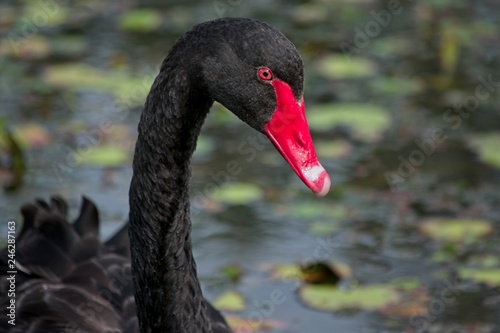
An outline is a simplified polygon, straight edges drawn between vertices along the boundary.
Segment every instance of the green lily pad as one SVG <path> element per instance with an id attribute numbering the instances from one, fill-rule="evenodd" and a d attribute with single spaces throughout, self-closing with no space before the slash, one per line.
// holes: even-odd
<path id="1" fill-rule="evenodd" d="M 433 253 L 431 259 L 435 262 L 439 263 L 448 262 L 454 260 L 456 260 L 457 256 L 461 250 L 461 247 L 456 243 L 447 243 L 438 250 Z"/>
<path id="2" fill-rule="evenodd" d="M 349 57 L 342 55 L 329 55 L 319 60 L 317 64 L 318 71 L 323 75 L 334 79 L 353 78 L 357 78 L 371 76 L 376 73 L 376 65 L 368 59 L 353 56 Z"/>
<path id="3" fill-rule="evenodd" d="M 82 36 L 63 36 L 65 35 L 55 38 L 51 39 L 51 43 L 52 53 L 59 56 L 77 56 L 81 55 L 87 51 L 89 47 L 89 41 Z"/>
<path id="4" fill-rule="evenodd" d="M 332 286 L 326 285 L 303 285 L 299 291 L 299 295 L 302 301 L 307 305 L 316 309 L 328 311 L 336 311 L 344 309 L 377 310 L 394 302 L 398 301 L 399 297 L 397 291 L 391 285 L 378 285 L 364 286 L 349 290 L 341 290 Z"/>
<path id="5" fill-rule="evenodd" d="M 470 137 L 468 141 L 472 149 L 474 149 L 479 155 L 479 159 L 483 162 L 493 167 L 500 168 L 500 150 L 498 149 L 498 145 L 500 141 L 500 133 L 489 133 L 485 134 L 476 134 Z"/>
<path id="6" fill-rule="evenodd" d="M 14 126 L 12 130 L 12 133 L 18 143 L 24 148 L 37 148 L 48 145 L 52 140 L 50 133 L 48 132 L 46 128 L 39 124 L 33 123 L 27 123 Z"/>
<path id="7" fill-rule="evenodd" d="M 239 265 L 234 264 L 230 264 L 221 268 L 220 271 L 223 275 L 233 282 L 235 282 L 239 281 L 242 275 L 243 274 L 242 269 Z"/>
<path id="8" fill-rule="evenodd" d="M 360 139 L 371 141 L 380 138 L 381 134 L 390 126 L 391 121 L 389 112 L 381 106 L 366 104 L 345 103 L 343 104 L 325 104 L 309 108 L 307 116 L 309 125 L 312 130 L 321 131 L 325 131 L 340 126 L 348 126 L 353 132 L 354 136 Z"/>
<path id="9" fill-rule="evenodd" d="M 422 282 L 416 278 L 401 278 L 393 280 L 389 283 L 399 290 L 409 291 L 413 291 L 416 290 L 422 286 Z"/>
<path id="10" fill-rule="evenodd" d="M 336 224 L 331 221 L 314 221 L 309 227 L 309 231 L 311 234 L 318 235 L 326 235 L 331 234 L 337 231 L 338 227 Z"/>
<path id="11" fill-rule="evenodd" d="M 105 72 L 91 66 L 83 64 L 65 64 L 63 65 L 54 65 L 47 68 L 44 73 L 44 81 L 53 86 L 60 88 L 67 88 L 76 91 L 100 91 L 113 94 L 117 99 L 121 99 L 125 105 L 131 107 L 142 106 L 154 79 L 153 75 L 138 76 L 134 76 L 123 70 L 110 70 Z"/>
<path id="12" fill-rule="evenodd" d="M 102 145 L 102 146 L 93 147 L 79 154 L 82 164 L 105 167 L 112 167 L 119 166 L 125 164 L 128 160 L 129 156 L 128 152 L 124 149 L 119 147 Z"/>
<path id="13" fill-rule="evenodd" d="M 334 263 L 316 262 L 303 266 L 296 264 L 278 264 L 271 268 L 271 275 L 272 279 L 279 280 L 297 280 L 309 283 L 323 283 L 336 284 L 339 280 L 348 278 L 352 275 L 352 271 L 350 267 L 344 263 L 336 262 Z"/>
<path id="14" fill-rule="evenodd" d="M 395 96 L 401 96 L 410 94 L 418 92 L 422 87 L 421 82 L 415 79 L 408 78 L 388 77 L 383 77 L 372 80 L 369 85 L 374 92 L 378 94 L 388 95 Z"/>
<path id="15" fill-rule="evenodd" d="M 161 24 L 162 20 L 162 16 L 157 10 L 144 8 L 145 9 L 141 9 L 130 11 L 122 15 L 119 20 L 119 27 L 124 30 L 128 31 L 137 32 L 149 32 L 157 29 Z"/>
<path id="16" fill-rule="evenodd" d="M 254 184 L 246 183 L 230 183 L 216 190 L 211 197 L 217 201 L 221 201 L 232 204 L 245 204 L 250 202 L 255 201 L 261 198 L 263 194 L 263 190 L 258 186 Z"/>
<path id="17" fill-rule="evenodd" d="M 500 286 L 500 268 L 462 268 L 464 269 L 459 269 L 458 274 L 462 279 L 472 280 L 478 283 L 484 283 L 491 286 Z"/>
<path id="18" fill-rule="evenodd" d="M 420 231 L 429 237 L 442 241 L 451 242 L 462 242 L 471 243 L 488 234 L 492 231 L 492 223 L 486 220 L 474 219 L 464 219 L 442 218 L 431 218 L 420 223 L 419 227 Z"/>
<path id="19" fill-rule="evenodd" d="M 57 26 L 61 24 L 66 22 L 70 9 L 66 6 L 61 5 L 57 4 L 53 4 L 47 5 L 31 1 L 26 3 L 25 11 L 23 17 L 18 21 L 25 22 L 25 21 L 32 22 L 36 27 L 36 19 L 43 15 L 43 24 L 40 26 L 46 27 L 50 27 Z M 56 6 L 56 10 L 47 7 L 53 6 L 52 5 Z"/>
<path id="20" fill-rule="evenodd" d="M 397 317 L 402 318 L 413 318 L 423 316 L 428 314 L 428 310 L 429 302 L 432 299 L 425 289 L 420 288 L 406 291 L 400 293 L 398 301 L 385 306 L 381 309 L 378 309 L 378 312 L 386 316 L 393 318 Z"/>
<path id="21" fill-rule="evenodd" d="M 382 38 L 377 38 L 373 40 L 370 46 L 371 54 L 375 55 L 381 58 L 387 58 L 402 55 L 406 55 L 411 53 L 415 46 L 410 39 L 399 36 L 391 36 L 393 35 Z"/>
<path id="22" fill-rule="evenodd" d="M 345 206 L 339 205 L 328 205 L 323 202 L 317 201 L 302 201 L 294 203 L 294 205 L 288 207 L 285 213 L 286 215 L 300 219 L 303 219 L 319 217 L 324 217 L 336 219 L 345 219 L 349 214 L 349 210 Z"/>
<path id="23" fill-rule="evenodd" d="M 308 218 L 326 215 L 327 211 L 327 207 L 321 202 L 304 202 L 302 203 L 298 203 L 290 207 L 291 208 L 287 211 L 287 215 L 295 217 L 300 219 L 304 218 Z"/>
<path id="24" fill-rule="evenodd" d="M 231 311 L 243 311 L 245 308 L 245 302 L 243 296 L 239 293 L 235 291 L 227 291 L 222 294 L 214 300 L 213 305 L 216 308 L 220 310 Z"/>
<path id="25" fill-rule="evenodd" d="M 225 318 L 228 324 L 231 328 L 233 333 L 242 333 L 265 332 L 272 331 L 286 328 L 287 326 L 286 322 L 280 321 L 267 319 L 263 320 L 260 318 L 253 319 L 253 317 L 249 316 L 244 317 L 231 315 L 226 315 Z"/>
<path id="26" fill-rule="evenodd" d="M 315 147 L 316 151 L 319 157 L 324 158 L 339 158 L 347 155 L 352 149 L 352 144 L 346 140 L 332 140 L 330 141 L 315 141 Z"/>
<path id="27" fill-rule="evenodd" d="M 23 59 L 42 59 L 47 57 L 50 53 L 50 44 L 49 39 L 43 36 L 35 36 L 31 38 L 30 37 L 29 42 L 9 42 L 9 39 L 4 39 L 0 40 L 0 54 Z"/>
<path id="28" fill-rule="evenodd" d="M 303 280 L 304 278 L 304 274 L 301 269 L 300 265 L 294 264 L 280 264 L 275 266 L 274 266 L 271 271 L 271 277 L 276 280 Z"/>

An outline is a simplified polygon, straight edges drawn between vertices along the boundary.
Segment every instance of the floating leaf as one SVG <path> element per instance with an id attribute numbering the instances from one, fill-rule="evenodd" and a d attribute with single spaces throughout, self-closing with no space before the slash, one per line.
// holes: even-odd
<path id="1" fill-rule="evenodd" d="M 303 285 L 299 291 L 300 298 L 305 304 L 313 308 L 328 311 L 336 311 L 344 309 L 351 309 L 374 310 L 382 308 L 394 302 L 398 301 L 399 297 L 394 287 L 387 285 L 380 285 L 364 286 L 349 290 L 341 290 L 335 287 L 328 285 Z"/>
<path id="2" fill-rule="evenodd" d="M 392 35 L 390 35 L 383 38 L 377 38 L 373 40 L 370 46 L 371 54 L 375 55 L 381 58 L 387 58 L 397 56 L 410 54 L 415 46 L 410 39 Z"/>
<path id="3" fill-rule="evenodd" d="M 470 137 L 468 141 L 470 145 L 474 150 L 478 152 L 480 160 L 486 164 L 500 169 L 500 151 L 498 147 L 500 140 L 500 133 L 488 133 L 486 134 L 475 134 Z"/>
<path id="4" fill-rule="evenodd" d="M 318 263 L 313 263 L 303 266 L 296 264 L 281 264 L 274 266 L 271 270 L 271 277 L 276 280 L 299 280 L 308 283 L 323 283 L 336 284 L 339 280 L 347 278 L 353 274 L 350 267 L 342 263 L 334 263 L 316 262 Z"/>
<path id="5" fill-rule="evenodd" d="M 101 91 L 114 94 L 116 98 L 120 99 L 126 106 L 131 107 L 138 106 L 143 104 L 154 78 L 153 76 L 148 74 L 143 77 L 133 76 L 125 71 L 121 70 L 112 70 L 105 72 L 91 66 L 83 64 L 67 64 L 63 65 L 54 65 L 47 68 L 44 73 L 44 79 L 46 83 L 61 88 L 68 88 L 77 91 Z"/>
<path id="6" fill-rule="evenodd" d="M 243 311 L 245 308 L 245 302 L 243 296 L 239 293 L 235 291 L 227 291 L 222 294 L 218 297 L 217 297 L 213 303 L 214 307 L 220 310 L 231 311 Z"/>
<path id="7" fill-rule="evenodd" d="M 373 75 L 376 71 L 376 67 L 374 63 L 368 59 L 350 56 L 349 58 L 343 55 L 331 55 L 321 58 L 317 64 L 318 69 L 321 74 L 334 79 L 351 78 L 365 77 Z"/>
<path id="8" fill-rule="evenodd" d="M 473 280 L 478 283 L 484 283 L 491 286 L 500 286 L 500 268 L 463 268 L 458 270 L 458 275 L 463 279 Z"/>
<path id="9" fill-rule="evenodd" d="M 21 144 L 23 148 L 38 148 L 46 145 L 51 142 L 51 137 L 48 131 L 42 126 L 38 124 L 34 123 L 27 123 L 15 126 L 14 125 L 12 132 L 17 141 Z"/>
<path id="10" fill-rule="evenodd" d="M 231 264 L 231 265 L 224 266 L 220 271 L 225 276 L 233 282 L 237 282 L 241 277 L 243 272 L 240 266 L 235 264 Z"/>
<path id="11" fill-rule="evenodd" d="M 300 219 L 305 218 L 315 217 L 319 216 L 326 215 L 327 211 L 327 207 L 324 203 L 315 201 L 317 202 L 304 202 L 298 203 L 290 207 L 291 208 L 287 211 L 287 215 L 295 217 Z"/>
<path id="12" fill-rule="evenodd" d="M 102 145 L 104 146 L 98 146 L 92 147 L 80 153 L 81 163 L 84 164 L 105 167 L 111 167 L 118 166 L 122 165 L 127 162 L 129 157 L 128 152 L 124 149 L 119 147 Z"/>
<path id="13" fill-rule="evenodd" d="M 272 268 L 271 273 L 271 277 L 276 280 L 301 280 L 301 282 L 304 278 L 304 275 L 299 265 L 295 264 L 279 264 Z"/>
<path id="14" fill-rule="evenodd" d="M 217 201 L 221 201 L 232 204 L 243 204 L 260 199 L 262 197 L 263 191 L 260 187 L 254 184 L 246 183 L 231 183 L 217 189 L 211 197 Z"/>
<path id="15" fill-rule="evenodd" d="M 127 31 L 138 32 L 149 32 L 154 30 L 158 28 L 162 21 L 162 16 L 157 10 L 145 8 L 141 9 L 130 11 L 122 15 L 119 20 L 119 24 L 120 28 Z"/>
<path id="16" fill-rule="evenodd" d="M 7 172 L 8 174 L 8 180 L 4 181 L 4 177 L 0 177 L 4 189 L 9 190 L 13 190 L 22 185 L 26 169 L 26 165 L 23 151 L 21 146 L 13 134 L 8 130 L 5 119 L 0 118 L 0 148 L 3 148 L 8 154 L 10 160 L 9 162 L 10 166 Z M 2 153 L 1 149 L 0 153 Z M 1 172 L 0 176 L 2 176 Z"/>
<path id="17" fill-rule="evenodd" d="M 62 36 L 55 38 L 51 39 L 52 54 L 60 56 L 75 56 L 73 57 L 79 56 L 86 52 L 89 48 L 89 41 L 82 36 L 76 36 L 71 35 L 67 36 Z"/>
<path id="18" fill-rule="evenodd" d="M 46 37 L 42 36 L 35 36 L 25 40 L 23 39 L 19 41 L 11 41 L 7 39 L 0 40 L 0 54 L 4 54 L 9 56 L 14 57 L 25 59 L 42 59 L 46 57 L 50 54 L 50 42 Z"/>
<path id="19" fill-rule="evenodd" d="M 382 313 L 387 316 L 394 317 L 401 317 L 405 318 L 422 316 L 428 313 L 429 303 L 431 298 L 428 293 L 424 290 L 414 290 L 410 292 L 400 293 L 398 301 L 387 305 L 378 311 Z"/>
<path id="20" fill-rule="evenodd" d="M 490 222 L 486 220 L 474 219 L 464 219 L 442 218 L 432 218 L 423 221 L 419 226 L 420 231 L 426 235 L 437 240 L 451 242 L 464 242 L 471 243 L 488 234 L 492 231 L 492 226 Z"/>
<path id="21" fill-rule="evenodd" d="M 314 221 L 309 227 L 309 231 L 311 234 L 320 235 L 325 235 L 334 233 L 338 228 L 336 224 L 331 221 Z"/>
<path id="22" fill-rule="evenodd" d="M 422 282 L 416 278 L 402 278 L 398 279 L 392 280 L 390 284 L 394 286 L 396 288 L 400 290 L 408 291 L 412 291 L 417 289 L 421 287 L 422 286 Z"/>
<path id="23" fill-rule="evenodd" d="M 27 7 L 26 7 L 24 16 L 19 20 L 22 22 L 30 22 L 33 26 L 38 28 L 37 31 L 42 27 L 46 27 L 57 26 L 63 23 L 65 23 L 69 13 L 70 13 L 70 9 L 66 6 L 61 5 L 57 3 L 42 3 L 34 1 L 26 2 Z M 37 26 L 37 22 L 41 16 L 43 20 L 43 24 Z"/>
<path id="24" fill-rule="evenodd" d="M 273 320 L 267 320 L 251 319 L 251 317 L 243 317 L 231 315 L 227 315 L 225 318 L 228 324 L 231 328 L 233 333 L 247 333 L 258 332 L 271 331 L 277 329 L 282 329 L 287 327 L 286 323 L 281 321 Z"/>
<path id="25" fill-rule="evenodd" d="M 321 262 L 317 262 L 300 267 L 303 273 L 305 283 L 318 284 L 325 284 L 336 285 L 343 277 L 338 271 L 335 265 Z"/>
<path id="26" fill-rule="evenodd" d="M 409 78 L 387 77 L 382 77 L 370 81 L 369 85 L 374 92 L 378 94 L 390 95 L 399 96 L 411 94 L 418 92 L 422 87 L 422 83 L 418 80 Z"/>
<path id="27" fill-rule="evenodd" d="M 315 148 L 318 155 L 323 158 L 339 158 L 344 156 L 348 154 L 352 149 L 351 143 L 346 140 L 332 140 L 330 141 L 315 141 Z"/>
<path id="28" fill-rule="evenodd" d="M 457 30 L 458 30 L 456 26 L 444 24 L 441 29 L 441 35 L 440 52 L 439 52 L 441 67 L 445 73 L 449 75 L 453 74 L 456 68 L 459 56 L 460 45 L 458 36 L 457 35 Z"/>
<path id="29" fill-rule="evenodd" d="M 390 116 L 387 110 L 379 106 L 368 104 L 352 104 L 347 103 L 343 104 L 325 104 L 309 108 L 308 115 L 308 122 L 312 130 L 325 131 L 340 126 L 348 126 L 357 138 L 367 140 L 367 141 L 377 139 L 381 136 L 382 132 L 386 130 L 390 124 Z"/>
<path id="30" fill-rule="evenodd" d="M 285 214 L 289 216 L 301 219 L 311 218 L 318 217 L 325 217 L 337 219 L 344 219 L 349 215 L 349 210 L 345 206 L 339 205 L 328 205 L 323 202 L 321 202 L 317 201 L 303 201 L 295 203 L 291 206 L 287 207 Z"/>

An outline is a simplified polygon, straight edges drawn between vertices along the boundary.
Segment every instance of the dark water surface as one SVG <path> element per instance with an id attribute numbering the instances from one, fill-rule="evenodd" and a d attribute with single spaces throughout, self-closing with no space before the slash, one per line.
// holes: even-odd
<path id="1" fill-rule="evenodd" d="M 29 140 L 24 149 L 27 167 L 23 184 L 13 190 L 0 192 L 1 232 L 6 233 L 6 220 L 19 220 L 19 205 L 36 198 L 46 198 L 56 193 L 68 199 L 75 217 L 82 194 L 92 199 L 100 209 L 103 239 L 110 236 L 126 219 L 128 212 L 128 188 L 131 176 L 130 160 L 141 106 L 157 68 L 174 41 L 193 24 L 223 16 L 243 16 L 264 20 L 282 30 L 296 45 L 305 62 L 307 107 L 312 111 L 324 105 L 354 105 L 352 113 L 375 106 L 383 110 L 388 122 L 376 134 L 365 134 L 376 127 L 376 119 L 365 124 L 311 125 L 322 163 L 332 176 L 332 192 L 324 199 L 317 199 L 305 188 L 270 144 L 218 106 L 210 114 L 193 162 L 192 199 L 193 240 L 199 275 L 208 300 L 230 289 L 240 292 L 246 300 L 246 309 L 238 314 L 245 318 L 275 320 L 286 325 L 271 332 L 337 333 L 356 332 L 500 332 L 500 189 L 500 5 L 495 1 L 300 1 L 184 1 L 108 2 L 86 1 L 50 1 L 1 2 L 0 7 L 0 120 Z M 313 261 L 345 263 L 353 274 L 341 282 L 338 288 L 355 289 L 359 285 L 379 285 L 411 280 L 418 284 L 413 294 L 406 294 L 395 305 L 366 309 L 355 306 L 323 311 L 305 306 L 298 295 L 298 282 L 271 278 L 267 268 L 282 263 L 305 263 Z M 422 231 L 422 222 L 428 217 L 485 220 L 490 232 L 472 240 L 445 241 Z M 125 158 L 109 167 L 100 167 L 100 162 L 84 164 L 78 157 L 97 139 L 127 153 Z M 233 203 L 211 197 L 211 188 L 241 183 L 257 185 L 257 200 L 245 199 Z M 73 72 L 75 77 L 57 81 L 50 70 L 62 64 L 77 67 L 84 63 L 86 70 Z M 0 153 L 0 180 L 8 184 L 11 155 L 4 148 Z M 220 270 L 233 263 L 241 267 L 243 274 L 234 284 Z M 490 269 L 490 279 L 466 278 L 461 269 Z M 479 148 L 474 138 L 492 134 L 493 148 Z M 285 294 L 282 304 L 269 303 L 276 289 Z M 125 21 L 124 16 L 146 7 L 150 12 Z M 227 178 L 228 163 L 236 163 L 240 172 Z M 329 231 L 311 232 L 316 224 L 334 226 Z M 24 129 L 27 123 L 39 125 L 45 134 Z M 93 74 L 87 68 L 99 70 L 99 80 L 84 84 Z M 111 124 L 114 129 L 105 134 L 103 124 Z M 374 115 L 360 112 L 362 120 Z"/>

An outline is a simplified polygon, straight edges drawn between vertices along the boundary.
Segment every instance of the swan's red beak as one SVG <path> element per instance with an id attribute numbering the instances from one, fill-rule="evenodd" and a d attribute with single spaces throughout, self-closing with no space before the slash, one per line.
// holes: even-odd
<path id="1" fill-rule="evenodd" d="M 265 133 L 302 181 L 315 193 L 321 197 L 326 195 L 330 188 L 331 183 L 329 175 L 319 162 L 314 147 L 305 115 L 305 105 L 303 99 L 298 103 L 289 85 L 282 81 L 273 79 L 272 84 L 275 90 L 277 99 L 276 109 L 270 121 L 266 124 L 264 129 Z"/>

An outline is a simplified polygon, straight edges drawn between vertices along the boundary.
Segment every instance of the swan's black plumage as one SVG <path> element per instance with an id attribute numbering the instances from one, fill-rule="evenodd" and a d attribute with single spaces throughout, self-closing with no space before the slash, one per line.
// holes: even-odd
<path id="1" fill-rule="evenodd" d="M 303 92 L 303 69 L 301 59 L 292 43 L 278 31 L 267 24 L 248 19 L 224 18 L 197 25 L 178 40 L 164 61 L 148 96 L 139 125 L 129 197 L 130 209 L 128 229 L 130 240 L 130 253 L 128 248 L 127 226 L 104 244 L 98 240 L 99 219 L 97 209 L 88 199 L 84 199 L 80 215 L 73 224 L 67 222 L 67 204 L 56 196 L 48 203 L 41 200 L 23 207 L 24 226 L 17 240 L 18 278 L 16 327 L 1 322 L 2 331 L 17 332 L 140 332 L 144 333 L 229 332 L 229 328 L 220 314 L 203 299 L 191 247 L 189 209 L 190 160 L 203 122 L 215 99 L 260 133 L 272 117 L 277 103 L 274 88 L 257 77 L 256 70 L 263 66 L 271 69 L 275 77 L 289 85 L 294 96 L 299 101 Z M 7 301 L 3 296 L 7 287 L 2 276 L 2 309 Z M 6 262 L 0 261 L 2 268 L 6 268 Z"/>

